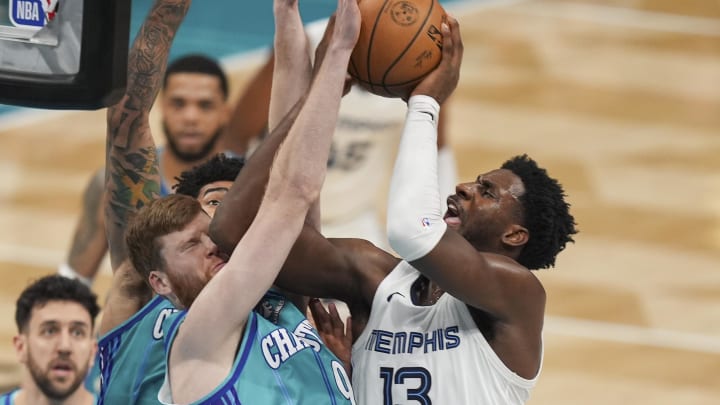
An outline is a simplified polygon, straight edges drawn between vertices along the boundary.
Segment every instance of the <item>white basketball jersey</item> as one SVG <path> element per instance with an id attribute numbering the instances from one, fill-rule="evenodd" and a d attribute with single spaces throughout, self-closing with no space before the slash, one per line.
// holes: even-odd
<path id="1" fill-rule="evenodd" d="M 433 306 L 417 306 L 411 302 L 411 287 L 421 274 L 403 260 L 382 282 L 376 292 L 368 324 L 352 347 L 353 387 L 358 405 L 412 405 L 421 404 L 496 405 L 525 403 L 537 379 L 527 380 L 508 369 L 497 356 L 474 322 L 466 305 L 445 292 Z"/>

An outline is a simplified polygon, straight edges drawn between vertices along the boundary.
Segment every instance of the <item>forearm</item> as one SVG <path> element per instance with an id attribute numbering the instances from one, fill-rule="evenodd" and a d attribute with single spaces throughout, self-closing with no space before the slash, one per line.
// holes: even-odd
<path id="1" fill-rule="evenodd" d="M 138 34 L 129 54 L 126 93 L 119 103 L 108 109 L 107 126 L 106 181 L 107 202 L 105 223 L 113 268 L 117 268 L 128 257 L 124 241 L 124 230 L 130 218 L 138 209 L 159 196 L 160 183 L 155 146 L 149 127 L 149 113 L 162 82 L 172 40 L 190 5 L 191 0 L 157 0 L 153 6 Z"/>
<path id="2" fill-rule="evenodd" d="M 167 63 L 171 43 L 191 4 L 191 0 L 156 0 L 139 31 L 128 55 L 128 63 L 126 97 L 109 110 L 128 109 L 132 111 L 149 112 L 160 89 Z"/>
<path id="3" fill-rule="evenodd" d="M 242 236 L 247 230 L 256 214 L 269 179 L 270 168 L 277 149 L 291 130 L 303 134 L 303 139 L 298 138 L 292 141 L 287 153 L 294 153 L 296 145 L 301 151 L 311 147 L 315 150 L 320 150 L 318 142 L 329 143 L 335 127 L 345 73 L 352 47 L 357 39 L 357 29 L 359 25 L 359 15 L 352 15 L 358 9 L 356 4 L 348 8 L 346 2 L 341 2 L 347 23 L 351 23 L 343 33 L 342 27 L 336 31 L 342 34 L 331 48 L 331 56 L 322 63 L 318 73 L 318 80 L 315 80 L 306 100 L 298 102 L 295 106 L 246 163 L 215 215 L 210 228 L 210 235 L 223 251 L 231 252 Z M 311 175 L 307 167 L 303 167 L 304 163 L 280 163 L 286 166 L 277 168 L 275 176 L 290 175 Z M 312 163 L 312 174 L 317 174 L 318 170 L 326 171 L 326 161 Z M 314 144 L 304 144 L 310 141 Z"/>
<path id="4" fill-rule="evenodd" d="M 331 141 L 336 125 L 346 70 L 351 50 L 338 47 L 331 46 L 317 74 L 318 80 L 314 81 L 302 110 L 298 116 L 282 149 L 275 164 L 280 166 L 275 172 L 279 178 L 291 179 L 304 185 L 318 190 L 322 184 L 327 166 L 327 158 L 318 160 L 318 153 L 328 154 Z M 283 153 L 288 155 L 292 154 L 295 158 L 281 158 Z"/>
<path id="5" fill-rule="evenodd" d="M 286 138 L 291 127 L 298 115 L 304 100 L 300 99 L 293 107 L 288 114 L 280 123 L 263 141 L 257 149 L 247 161 L 216 211 L 210 226 L 210 236 L 222 251 L 229 253 L 233 251 L 235 247 L 247 230 L 255 217 L 267 185 L 271 166 L 279 146 Z"/>
<path id="6" fill-rule="evenodd" d="M 236 101 L 232 115 L 223 135 L 224 150 L 229 150 L 240 156 L 245 156 L 249 155 L 250 144 L 255 138 L 260 137 L 267 128 L 274 59 L 271 52 L 270 56 L 264 65 L 248 81 L 246 86 Z"/>
<path id="7" fill-rule="evenodd" d="M 82 211 L 74 232 L 72 243 L 65 264 L 69 267 L 68 271 L 91 283 L 107 251 L 107 239 L 105 234 L 103 197 L 105 188 L 104 181 L 104 168 L 94 173 L 87 185 L 83 194 Z"/>
<path id="8" fill-rule="evenodd" d="M 413 96 L 409 101 L 406 121 L 392 177 L 388 203 L 387 226 L 388 237 L 392 248 L 402 257 L 409 261 L 415 260 L 427 254 L 438 242 L 444 233 L 446 226 L 442 219 L 441 204 L 438 186 L 437 167 L 437 123 L 439 106 L 432 98 L 424 96 Z"/>
<path id="9" fill-rule="evenodd" d="M 304 31 L 303 24 L 299 12 L 297 0 L 274 0 L 274 14 L 276 30 L 274 40 L 274 63 L 268 123 L 269 130 L 273 130 L 296 102 L 306 93 L 310 85 L 312 71 L 310 58 L 308 41 Z"/>

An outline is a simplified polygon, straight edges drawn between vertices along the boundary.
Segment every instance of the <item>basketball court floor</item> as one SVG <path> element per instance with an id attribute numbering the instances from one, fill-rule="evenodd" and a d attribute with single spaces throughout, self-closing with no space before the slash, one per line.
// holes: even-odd
<path id="1" fill-rule="evenodd" d="M 461 179 L 469 179 L 514 155 L 528 152 L 564 184 L 582 234 L 559 257 L 556 269 L 538 272 L 548 294 L 544 366 L 530 404 L 715 404 L 720 396 L 720 3 L 715 0 L 516 0 L 465 4 L 451 8 L 460 19 L 466 50 L 460 86 L 453 98 L 448 125 Z M 52 112 L 0 119 L 0 388 L 17 383 L 18 368 L 12 347 L 14 300 L 29 280 L 50 272 L 63 260 L 80 206 L 81 191 L 92 170 L 102 165 L 104 157 L 104 112 Z M 249 58 L 231 66 L 234 91 L 240 90 L 260 59 Z M 106 292 L 110 276 L 106 265 L 94 288 L 102 296 Z"/>

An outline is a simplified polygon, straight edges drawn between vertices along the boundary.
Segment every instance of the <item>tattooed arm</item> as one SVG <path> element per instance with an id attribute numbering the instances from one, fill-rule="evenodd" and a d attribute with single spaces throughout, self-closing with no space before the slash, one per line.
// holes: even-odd
<path id="1" fill-rule="evenodd" d="M 179 26 L 188 11 L 191 0 L 156 0 L 137 36 L 129 54 L 126 93 L 118 103 L 108 109 L 107 124 L 105 190 L 106 190 L 105 213 L 106 231 L 113 273 L 112 283 L 99 331 L 101 335 L 123 322 L 140 309 L 153 295 L 146 282 L 134 269 L 130 263 L 123 235 L 130 219 L 137 211 L 151 200 L 160 197 L 160 178 L 155 146 L 149 126 L 149 114 L 162 82 L 172 41 Z"/>

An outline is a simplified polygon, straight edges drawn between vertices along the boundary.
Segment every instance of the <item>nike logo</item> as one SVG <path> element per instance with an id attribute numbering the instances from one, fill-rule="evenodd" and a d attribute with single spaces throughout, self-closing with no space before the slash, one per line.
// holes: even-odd
<path id="1" fill-rule="evenodd" d="M 430 117 L 433 122 L 435 121 L 435 116 L 431 113 L 427 111 L 418 111 L 425 114 L 426 114 Z"/>
<path id="2" fill-rule="evenodd" d="M 399 295 L 404 298 L 405 297 L 402 293 L 396 292 L 394 292 L 387 297 L 387 302 L 390 302 L 391 298 L 395 295 Z"/>

